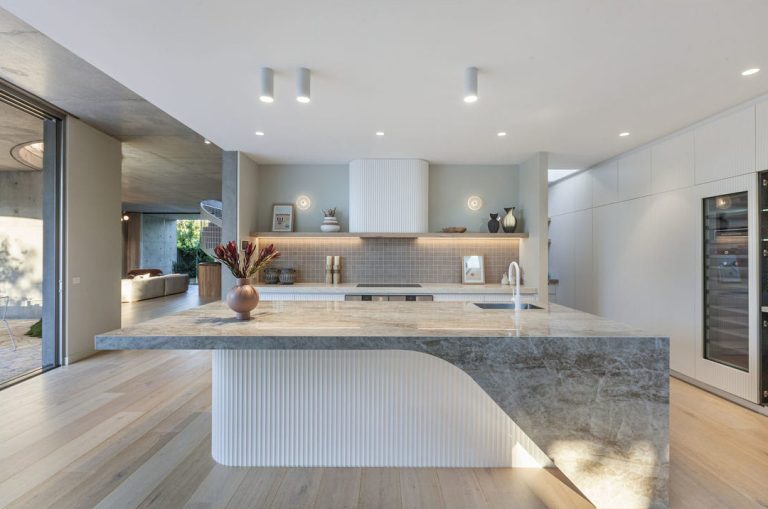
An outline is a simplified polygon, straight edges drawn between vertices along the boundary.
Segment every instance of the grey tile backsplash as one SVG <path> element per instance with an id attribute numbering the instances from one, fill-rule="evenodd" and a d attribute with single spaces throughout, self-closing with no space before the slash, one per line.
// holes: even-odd
<path id="1" fill-rule="evenodd" d="M 342 256 L 342 282 L 353 283 L 461 283 L 462 257 L 466 255 L 484 255 L 486 283 L 498 283 L 511 261 L 517 261 L 519 257 L 519 239 L 494 240 L 474 239 L 369 239 L 347 238 L 338 239 L 298 238 L 282 239 L 259 239 L 260 247 L 273 242 L 282 255 L 272 266 L 279 268 L 291 267 L 297 270 L 297 282 L 325 282 L 326 255 L 338 255 Z"/>

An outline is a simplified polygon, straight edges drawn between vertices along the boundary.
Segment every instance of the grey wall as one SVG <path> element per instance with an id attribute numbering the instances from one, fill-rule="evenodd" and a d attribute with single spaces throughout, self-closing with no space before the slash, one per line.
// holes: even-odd
<path id="1" fill-rule="evenodd" d="M 238 234 L 239 198 L 238 159 L 240 154 L 236 151 L 225 151 L 222 156 L 222 228 L 221 239 L 222 243 L 226 243 L 230 240 L 236 240 Z M 224 298 L 229 290 L 235 283 L 235 279 L 226 268 L 222 266 L 221 276 L 222 290 L 221 295 Z"/>
<path id="2" fill-rule="evenodd" d="M 158 214 L 142 214 L 141 245 L 141 268 L 157 268 L 168 274 L 173 272 L 173 264 L 177 259 L 177 253 L 176 244 L 177 238 L 176 219 L 186 218 L 181 216 Z"/>
<path id="3" fill-rule="evenodd" d="M 437 231 L 446 226 L 467 226 L 470 231 L 486 231 L 490 212 L 497 212 L 503 217 L 503 208 L 518 205 L 518 168 L 513 165 L 498 166 L 484 165 L 430 165 L 429 231 Z M 348 209 L 349 179 L 348 165 L 260 165 L 258 171 L 258 186 L 249 197 L 247 187 L 241 199 L 251 201 L 258 217 L 258 231 L 271 231 L 272 205 L 276 203 L 294 203 L 297 197 L 304 194 L 310 197 L 313 206 L 307 211 L 296 210 L 295 231 L 318 232 L 322 219 L 321 209 L 336 206 L 343 231 L 348 231 L 349 223 Z M 480 211 L 471 211 L 467 206 L 467 198 L 473 194 L 481 196 L 485 203 Z"/>
<path id="4" fill-rule="evenodd" d="M 258 208 L 254 207 L 253 196 L 258 196 L 260 187 L 261 173 L 260 167 L 253 161 L 240 152 L 238 159 L 238 176 L 239 182 L 238 205 L 238 239 L 243 240 L 247 240 L 251 232 L 258 230 L 259 226 L 258 222 L 259 214 Z"/>
<path id="5" fill-rule="evenodd" d="M 41 171 L 0 171 L 0 295 L 8 295 L 11 299 L 8 311 L 8 317 L 39 318 L 42 311 L 43 245 L 42 196 L 43 175 Z"/>
<path id="6" fill-rule="evenodd" d="M 305 232 L 318 232 L 323 219 L 322 209 L 336 207 L 339 220 L 343 231 L 349 230 L 349 174 L 348 165 L 259 165 L 259 173 L 258 190 L 253 192 L 251 198 L 246 194 L 243 199 L 251 199 L 257 210 L 259 231 L 271 231 L 272 209 L 273 204 L 280 203 L 289 204 L 294 203 L 299 195 L 308 195 L 311 200 L 311 206 L 307 211 L 294 210 L 295 224 L 294 231 Z"/>
<path id="7" fill-rule="evenodd" d="M 548 153 L 537 153 L 519 166 L 520 201 L 518 218 L 520 231 L 528 232 L 529 238 L 520 243 L 520 259 L 519 263 L 523 273 L 524 285 L 538 288 L 538 301 L 542 304 L 548 304 L 548 182 L 547 178 L 548 168 Z"/>
<path id="8" fill-rule="evenodd" d="M 42 194 L 43 176 L 41 171 L 0 171 L 0 217 L 21 217 L 35 219 L 42 219 Z"/>
<path id="9" fill-rule="evenodd" d="M 121 145 L 119 141 L 70 116 L 66 121 L 65 198 L 65 226 L 66 238 L 64 264 L 64 293 L 66 318 L 64 335 L 66 362 L 71 363 L 94 353 L 93 343 L 95 334 L 119 328 L 121 324 L 120 286 L 121 272 L 121 231 L 119 219 L 121 212 Z"/>
<path id="10" fill-rule="evenodd" d="M 464 165 L 430 165 L 429 190 L 429 231 L 436 232 L 447 226 L 466 226 L 470 232 L 488 232 L 487 224 L 490 212 L 497 212 L 502 219 L 504 215 L 504 207 L 518 207 L 518 166 Z M 481 196 L 483 203 L 482 209 L 476 211 L 469 210 L 466 200 L 473 195 Z"/>

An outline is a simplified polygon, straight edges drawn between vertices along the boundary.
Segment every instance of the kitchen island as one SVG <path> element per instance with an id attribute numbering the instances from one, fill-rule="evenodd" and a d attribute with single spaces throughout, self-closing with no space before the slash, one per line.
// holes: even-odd
<path id="1" fill-rule="evenodd" d="M 481 309 L 471 303 L 329 302 L 262 302 L 251 321 L 237 321 L 223 303 L 218 302 L 97 336 L 96 349 L 213 349 L 212 453 L 219 463 L 237 466 L 557 466 L 596 507 L 666 507 L 668 498 L 668 339 L 557 305 L 548 309 L 520 311 Z"/>

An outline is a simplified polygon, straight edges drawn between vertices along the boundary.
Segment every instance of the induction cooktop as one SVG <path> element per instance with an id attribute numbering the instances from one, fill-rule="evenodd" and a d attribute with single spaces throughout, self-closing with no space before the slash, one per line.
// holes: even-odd
<path id="1" fill-rule="evenodd" d="M 356 287 L 363 288 L 385 288 L 383 287 L 418 288 L 422 286 L 420 284 L 410 283 L 406 284 L 398 283 L 359 283 Z"/>

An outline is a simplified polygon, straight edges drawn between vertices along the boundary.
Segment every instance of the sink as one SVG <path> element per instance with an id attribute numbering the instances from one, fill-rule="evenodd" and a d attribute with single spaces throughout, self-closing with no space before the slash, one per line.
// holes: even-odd
<path id="1" fill-rule="evenodd" d="M 514 310 L 516 308 L 514 303 L 474 303 L 474 305 L 482 309 L 510 309 Z M 541 307 L 533 304 L 525 303 L 520 303 L 520 310 L 535 309 L 544 309 Z"/>

